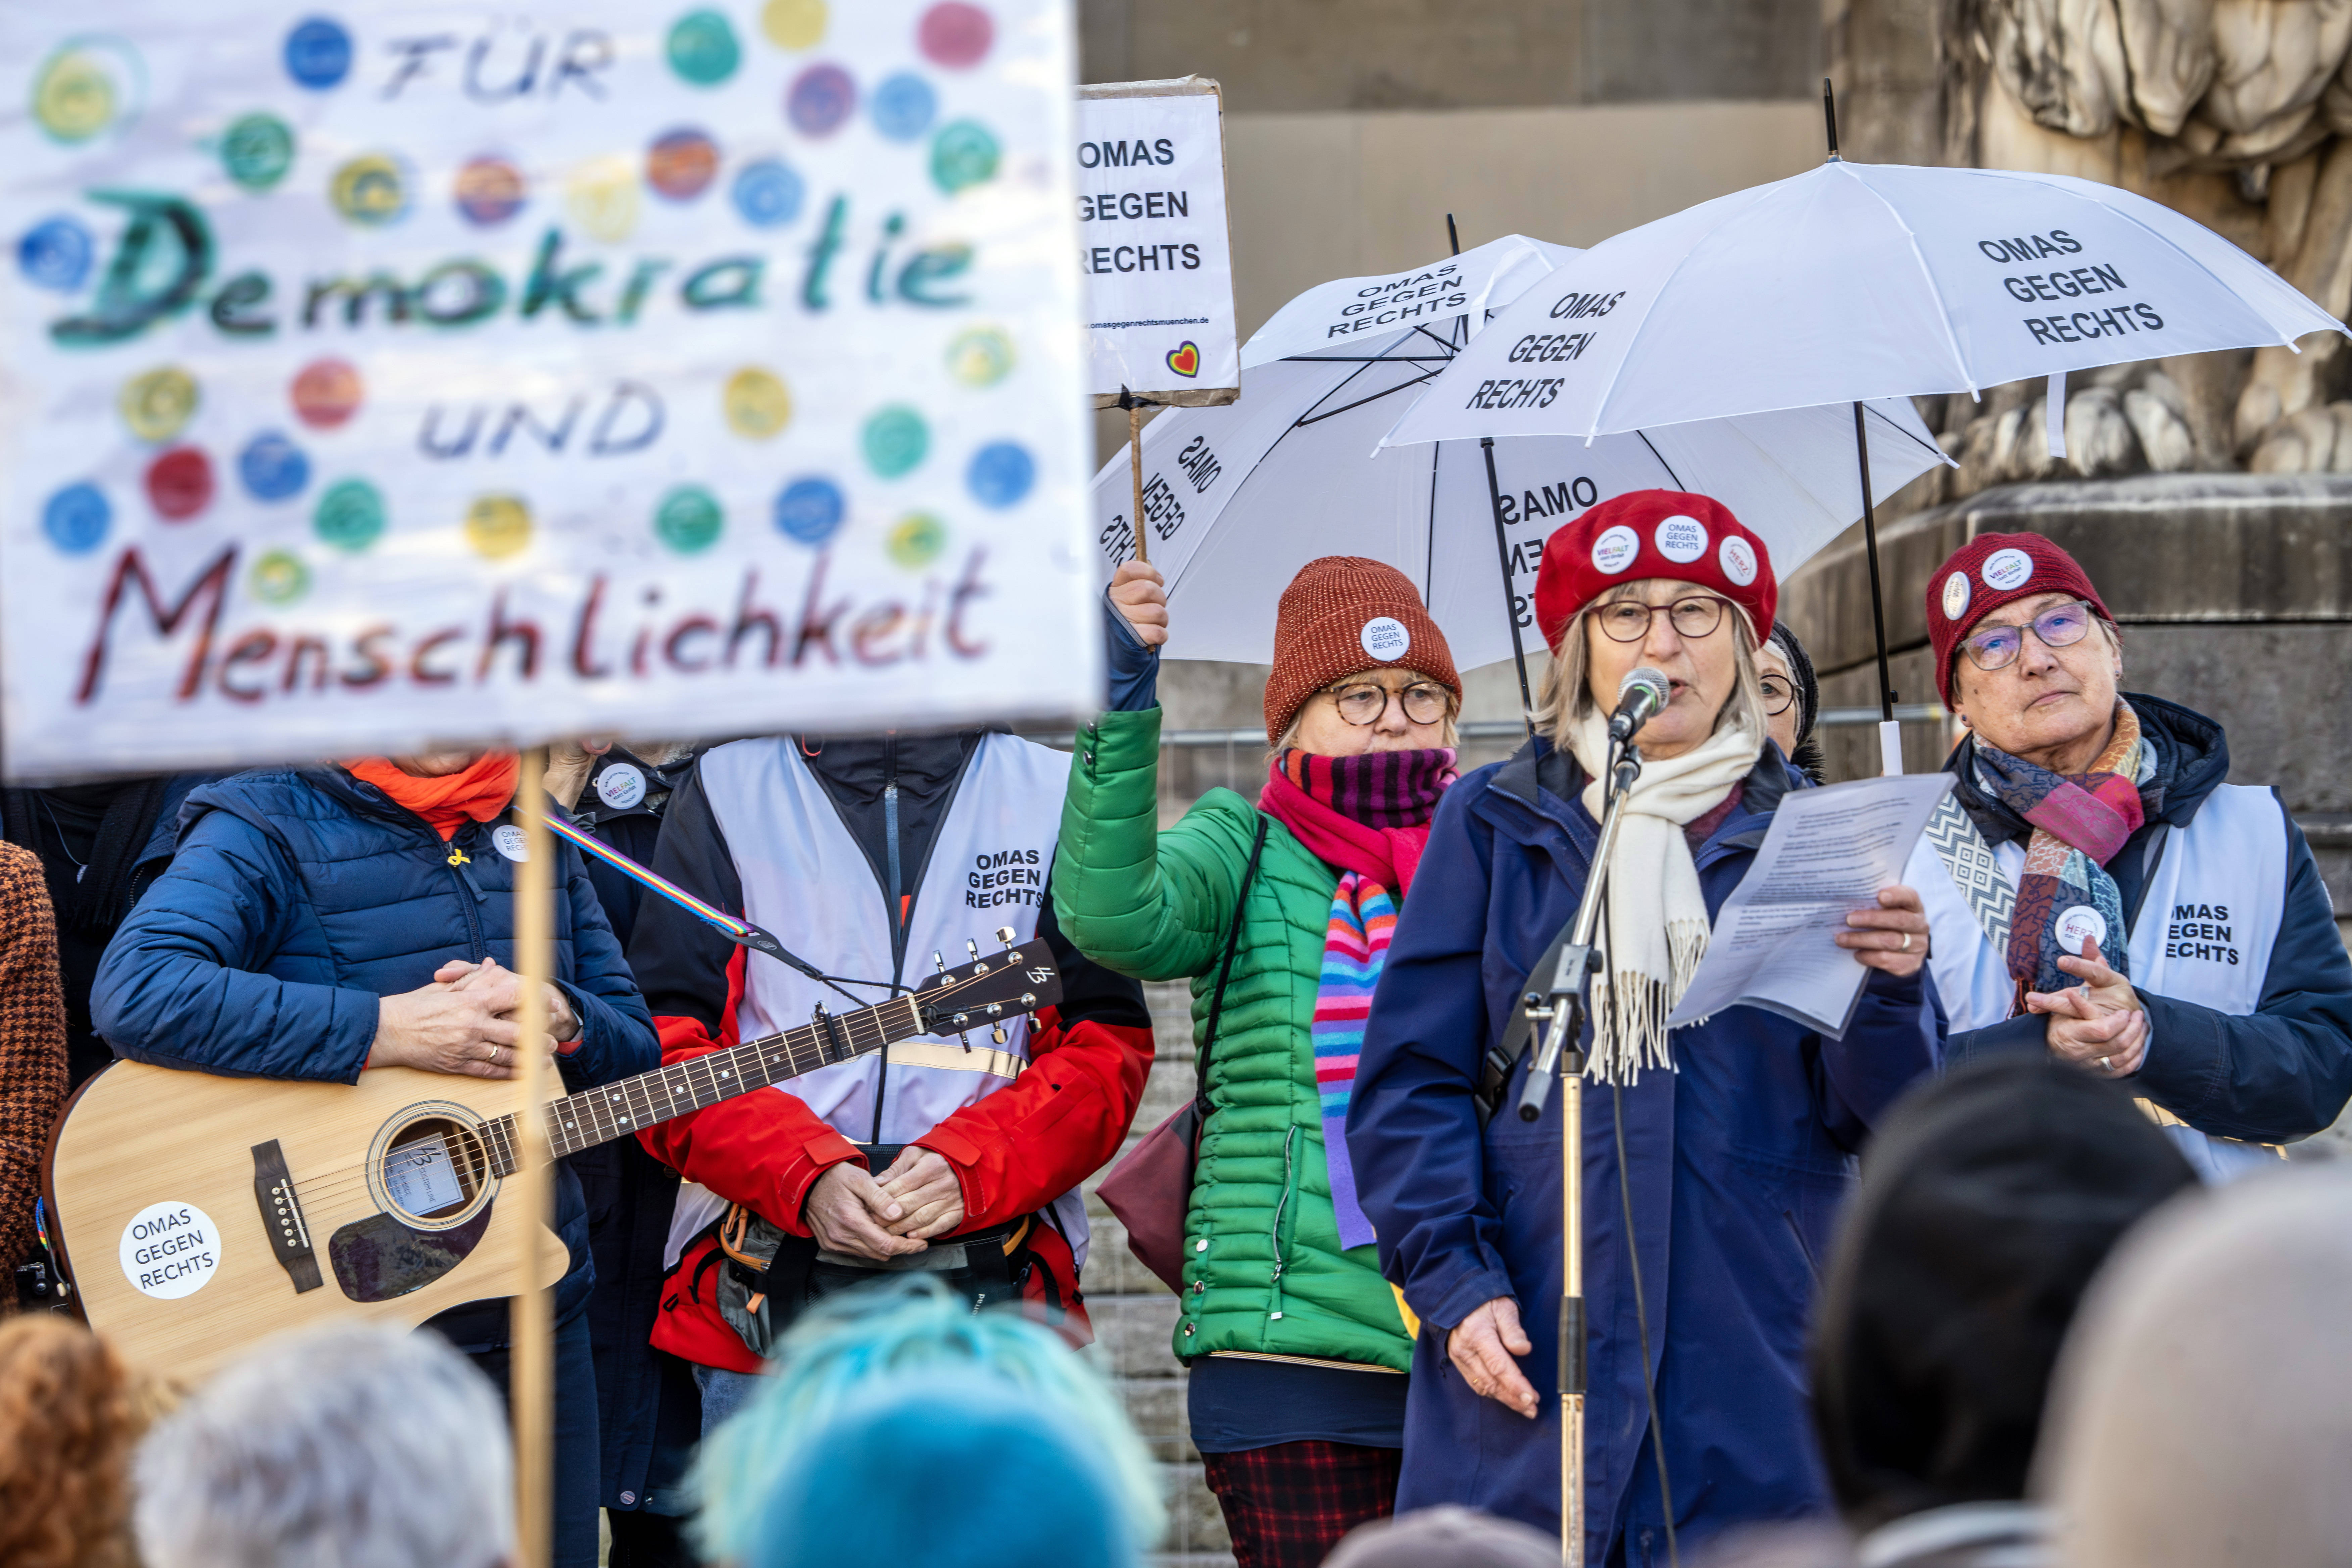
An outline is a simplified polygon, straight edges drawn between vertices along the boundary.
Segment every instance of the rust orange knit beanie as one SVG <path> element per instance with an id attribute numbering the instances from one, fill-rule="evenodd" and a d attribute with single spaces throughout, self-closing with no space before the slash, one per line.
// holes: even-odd
<path id="1" fill-rule="evenodd" d="M 1329 556 L 1307 563 L 1285 590 L 1278 603 L 1274 668 L 1265 689 L 1265 713 L 1269 745 L 1277 742 L 1303 705 L 1321 689 L 1343 677 L 1386 666 L 1407 668 L 1439 682 L 1460 699 L 1461 684 L 1448 645 L 1408 578 L 1390 565 L 1367 558 Z"/>

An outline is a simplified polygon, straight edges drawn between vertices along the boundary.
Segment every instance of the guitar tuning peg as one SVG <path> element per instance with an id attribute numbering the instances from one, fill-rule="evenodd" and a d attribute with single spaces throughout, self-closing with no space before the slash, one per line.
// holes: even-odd
<path id="1" fill-rule="evenodd" d="M 1010 926 L 1005 926 L 996 929 L 995 937 L 1008 949 L 1014 947 L 1015 930 Z"/>
<path id="2" fill-rule="evenodd" d="M 1008 1041 L 1008 1034 L 1003 1025 L 1000 1024 L 993 1028 L 992 1033 L 993 1041 L 997 1046 L 1004 1046 Z"/>
<path id="3" fill-rule="evenodd" d="M 979 959 L 980 953 L 976 940 L 967 939 L 967 949 L 971 958 L 975 960 Z"/>
<path id="4" fill-rule="evenodd" d="M 943 956 L 940 952 L 935 950 L 931 956 L 936 968 L 939 973 L 944 973 L 947 967 L 944 963 Z"/>

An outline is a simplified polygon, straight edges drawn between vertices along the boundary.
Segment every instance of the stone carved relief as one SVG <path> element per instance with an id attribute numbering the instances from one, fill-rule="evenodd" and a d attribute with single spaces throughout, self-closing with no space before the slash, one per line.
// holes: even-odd
<path id="1" fill-rule="evenodd" d="M 1936 0 L 1942 156 L 1948 163 L 2071 174 L 2122 185 L 2190 215 L 2244 247 L 2338 318 L 2352 309 L 2352 0 Z M 2011 480 L 2181 471 L 2352 472 L 2352 355 L 2336 334 L 2312 335 L 2298 354 L 2279 348 L 2152 362 L 2072 376 L 2064 418 L 2069 457 L 2053 462 L 2043 441 L 2041 382 L 1929 402 L 1927 416 L 1961 467 L 1925 480 L 1916 504 L 1933 504 Z"/>

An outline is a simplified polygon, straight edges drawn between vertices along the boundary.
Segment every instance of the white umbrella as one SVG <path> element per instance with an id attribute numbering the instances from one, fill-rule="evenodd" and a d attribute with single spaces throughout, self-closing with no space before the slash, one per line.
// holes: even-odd
<path id="1" fill-rule="evenodd" d="M 1717 199 L 1619 235 L 1567 261 L 1496 315 L 1384 437 L 1383 447 L 1504 437 L 1605 439 L 1610 434 L 1822 404 L 1954 392 L 2164 355 L 2274 343 L 2343 325 L 2239 247 L 2185 216 L 2126 191 L 2063 175 L 1849 163 L 1832 155 L 1819 169 Z M 2063 384 L 2048 398 L 2050 450 L 2063 456 Z M 1892 721 L 1882 616 L 1877 626 L 1883 708 Z M 1870 539 L 1875 611 L 1875 531 Z"/>
<path id="2" fill-rule="evenodd" d="M 1323 285 L 1294 300 L 1244 346 L 1242 399 L 1227 406 L 1168 410 L 1144 428 L 1144 520 L 1151 531 L 1149 555 L 1168 579 L 1174 631 L 1166 657 L 1269 663 L 1276 600 L 1298 567 L 1323 554 L 1360 554 L 1395 565 L 1415 583 L 1465 669 L 1514 657 L 1533 622 L 1529 601 L 1545 535 L 1601 498 L 1658 486 L 1703 491 L 1721 500 L 1761 535 L 1783 574 L 1851 524 L 1862 508 L 1848 408 L 1801 409 L 1582 442 L 1567 438 L 1436 447 L 1429 454 L 1375 451 L 1376 440 L 1407 401 L 1450 361 L 1490 300 L 1512 298 L 1575 251 L 1514 237 L 1428 268 Z M 1874 485 L 1899 486 L 1945 458 L 1906 400 L 1873 407 Z M 1111 563 L 1131 555 L 1129 459 L 1124 449 L 1097 476 L 1094 500 L 1099 542 Z M 1504 560 L 1509 561 L 1511 605 L 1504 605 Z"/>

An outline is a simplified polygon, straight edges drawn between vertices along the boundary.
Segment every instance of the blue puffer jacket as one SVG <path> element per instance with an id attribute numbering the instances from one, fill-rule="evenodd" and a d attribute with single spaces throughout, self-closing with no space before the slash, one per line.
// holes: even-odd
<path id="1" fill-rule="evenodd" d="M 452 841 L 469 859 L 456 867 L 436 830 L 373 786 L 339 769 L 253 772 L 205 785 L 187 797 L 177 855 L 110 942 L 92 991 L 93 1024 L 120 1057 L 157 1065 L 234 1076 L 355 1082 L 376 1034 L 379 997 L 419 989 L 446 961 L 490 957 L 512 967 L 514 866 L 495 849 L 489 825 L 467 824 Z M 660 1054 L 649 1016 L 575 850 L 560 843 L 554 942 L 557 979 L 583 1027 L 577 1049 L 559 1058 L 567 1088 L 574 1090 L 656 1068 Z M 557 1295 L 559 1320 L 583 1308 L 593 1279 L 580 1188 L 568 1166 L 556 1163 L 557 1224 L 572 1260 Z M 435 1324 L 464 1350 L 492 1348 L 507 1341 L 504 1304 L 478 1302 L 443 1314 Z"/>
<path id="2" fill-rule="evenodd" d="M 1944 1026 L 1926 971 L 1906 981 L 1874 972 L 1844 1039 L 1833 1042 L 1775 1015 L 1742 1005 L 1673 1035 L 1675 1071 L 1645 1073 L 1621 1098 L 1629 1173 L 1621 1176 L 1617 1100 L 1604 1088 L 1584 1095 L 1582 1180 L 1588 1374 L 1585 1562 L 1664 1563 L 1661 1486 L 1653 1457 L 1622 1205 L 1630 1188 L 1671 1498 L 1684 1549 L 1738 1521 L 1805 1516 L 1829 1505 L 1807 1418 L 1804 1361 L 1808 1305 L 1860 1147 L 1874 1117 L 1937 1063 Z M 1559 1530 L 1558 1314 L 1561 1286 L 1559 1093 L 1535 1124 L 1507 1108 L 1482 1130 L 1470 1098 L 1481 1055 L 1500 1034 L 1537 957 L 1574 912 L 1597 836 L 1574 762 L 1538 739 L 1507 763 L 1470 773 L 1444 795 L 1374 997 L 1349 1115 L 1349 1148 L 1385 1271 L 1424 1322 L 1414 1353 L 1398 1512 L 1450 1501 Z M 1445 1335 L 1486 1300 L 1514 1297 L 1535 1350 L 1520 1364 L 1543 1403 L 1538 1422 L 1471 1394 L 1444 1354 Z M 1694 856 L 1711 915 L 1738 884 L 1794 775 L 1769 747 L 1734 809 Z"/>

